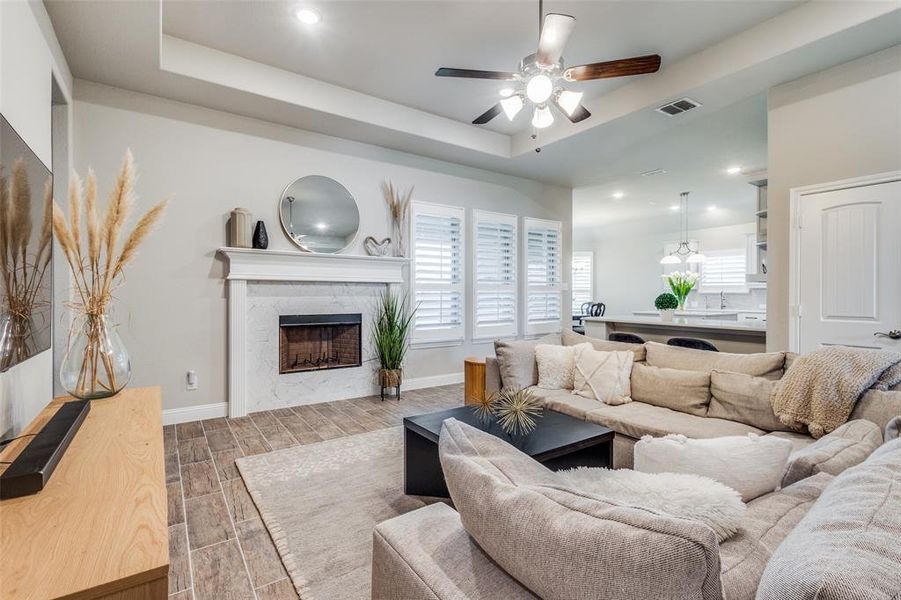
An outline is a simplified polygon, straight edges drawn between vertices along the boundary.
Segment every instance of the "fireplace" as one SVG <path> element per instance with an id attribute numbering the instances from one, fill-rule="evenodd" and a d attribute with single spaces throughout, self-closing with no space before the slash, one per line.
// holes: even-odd
<path id="1" fill-rule="evenodd" d="M 315 315 L 283 315 L 279 317 L 279 374 L 361 366 L 361 330 L 362 318 L 361 314 L 317 314 Z"/>

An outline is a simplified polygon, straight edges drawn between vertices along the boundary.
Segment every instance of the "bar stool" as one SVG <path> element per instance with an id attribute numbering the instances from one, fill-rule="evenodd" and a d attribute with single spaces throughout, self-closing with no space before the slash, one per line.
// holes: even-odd
<path id="1" fill-rule="evenodd" d="M 608 335 L 608 340 L 611 341 L 638 344 L 644 344 L 645 340 L 639 336 L 631 333 L 625 333 L 615 332 Z"/>
<path id="2" fill-rule="evenodd" d="M 694 349 L 706 351 L 718 352 L 718 349 L 714 345 L 707 341 L 701 339 L 674 337 L 667 340 L 667 345 Z"/>

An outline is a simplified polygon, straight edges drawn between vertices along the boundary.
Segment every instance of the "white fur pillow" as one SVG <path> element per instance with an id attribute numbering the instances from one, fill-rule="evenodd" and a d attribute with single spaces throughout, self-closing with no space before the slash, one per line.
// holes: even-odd
<path id="1" fill-rule="evenodd" d="M 745 502 L 775 490 L 780 486 L 782 474 L 792 449 L 791 441 L 773 436 L 760 436 L 749 434 L 745 436 L 733 436 L 709 439 L 690 439 L 682 435 L 670 435 L 660 438 L 645 436 L 634 445 L 634 470 L 650 473 L 690 473 L 708 477 L 726 485 L 739 492 Z"/>
<path id="2" fill-rule="evenodd" d="M 575 489 L 599 496 L 614 503 L 645 508 L 677 517 L 701 522 L 712 528 L 721 542 L 735 534 L 739 529 L 746 508 L 738 492 L 712 479 L 696 475 L 667 473 L 651 474 L 626 469 L 618 470 L 580 467 L 572 470 L 558 472 L 565 483 Z"/>
<path id="3" fill-rule="evenodd" d="M 573 389 L 574 349 L 580 346 L 567 346 L 544 344 L 535 345 L 535 354 L 538 370 L 538 387 L 544 389 Z"/>
<path id="4" fill-rule="evenodd" d="M 573 393 L 588 398 L 595 399 L 610 405 L 618 405 L 631 402 L 631 373 L 635 354 L 630 351 L 598 351 L 589 343 L 574 346 L 574 370 Z"/>

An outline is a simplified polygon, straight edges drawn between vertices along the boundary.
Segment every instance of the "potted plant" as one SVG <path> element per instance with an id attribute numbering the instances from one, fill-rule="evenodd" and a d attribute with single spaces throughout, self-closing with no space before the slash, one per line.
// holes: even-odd
<path id="1" fill-rule="evenodd" d="M 397 397 L 399 400 L 403 364 L 409 345 L 409 337 L 415 310 L 409 308 L 406 297 L 386 290 L 379 299 L 379 305 L 373 320 L 372 329 L 372 337 L 380 367 L 378 375 L 383 401 L 386 389 L 395 388 Z"/>
<path id="2" fill-rule="evenodd" d="M 687 271 L 682 272 L 676 271 L 669 274 L 664 274 L 663 277 L 668 283 L 672 291 L 678 302 L 678 310 L 684 310 L 686 298 L 697 283 L 700 277 L 698 273 Z"/>
<path id="3" fill-rule="evenodd" d="M 674 310 L 678 307 L 679 303 L 675 295 L 669 292 L 665 292 L 657 296 L 654 302 L 655 308 L 660 312 L 661 320 L 668 322 L 672 321 Z"/>

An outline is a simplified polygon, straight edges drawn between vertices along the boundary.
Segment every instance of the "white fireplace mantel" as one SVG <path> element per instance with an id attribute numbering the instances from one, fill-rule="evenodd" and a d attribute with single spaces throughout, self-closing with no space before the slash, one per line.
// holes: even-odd
<path id="1" fill-rule="evenodd" d="M 228 271 L 225 279 L 233 280 L 369 283 L 404 283 L 404 268 L 409 262 L 408 258 L 383 257 L 343 254 L 317 254 L 305 252 L 222 247 L 217 252 L 228 259 Z"/>
<path id="2" fill-rule="evenodd" d="M 228 265 L 225 278 L 228 282 L 228 392 L 229 417 L 246 416 L 247 285 L 248 281 L 259 281 L 402 284 L 409 259 L 392 257 L 378 257 L 343 254 L 319 254 L 291 251 L 222 247 L 217 251 L 227 259 Z"/>

